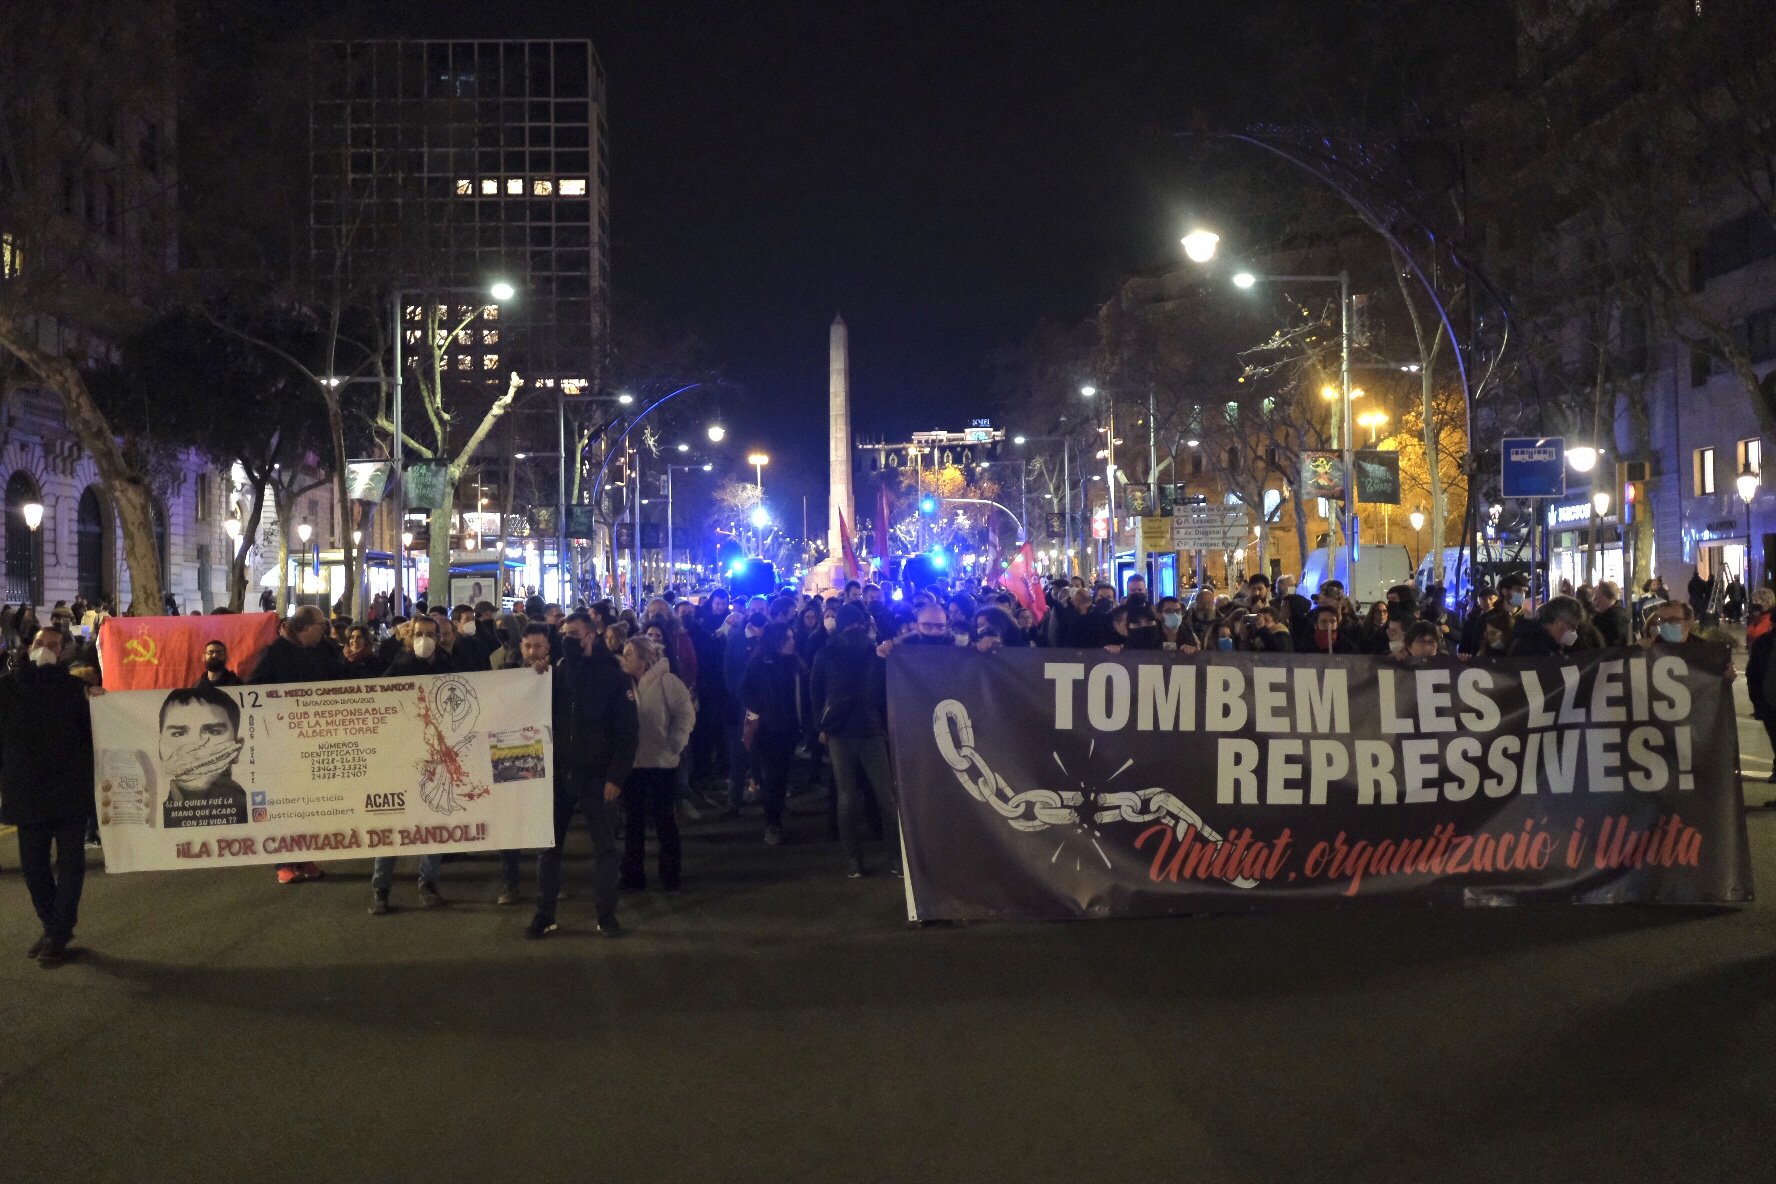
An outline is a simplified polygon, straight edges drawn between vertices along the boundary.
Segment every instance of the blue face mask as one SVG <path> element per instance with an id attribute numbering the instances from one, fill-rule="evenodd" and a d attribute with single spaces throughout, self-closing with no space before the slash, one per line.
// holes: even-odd
<path id="1" fill-rule="evenodd" d="M 1226 637 L 1217 638 L 1216 645 L 1217 650 L 1222 651 L 1231 651 L 1234 647 L 1233 639 Z"/>
<path id="2" fill-rule="evenodd" d="M 1521 591 L 1513 591 L 1510 595 L 1509 602 L 1513 608 L 1520 607 L 1525 603 L 1526 595 Z"/>
<path id="3" fill-rule="evenodd" d="M 1683 624 L 1663 622 L 1658 625 L 1658 636 L 1661 641 L 1669 643 L 1681 643 L 1683 639 Z"/>
<path id="4" fill-rule="evenodd" d="M 1182 614 L 1177 612 L 1168 612 L 1163 615 L 1163 622 L 1166 628 L 1175 630 L 1181 626 L 1183 619 Z"/>

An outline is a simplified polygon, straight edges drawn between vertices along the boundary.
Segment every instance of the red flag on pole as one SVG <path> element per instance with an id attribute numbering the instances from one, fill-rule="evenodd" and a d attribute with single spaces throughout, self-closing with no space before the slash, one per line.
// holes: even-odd
<path id="1" fill-rule="evenodd" d="M 1021 547 L 1004 574 L 1004 585 L 1021 606 L 1029 610 L 1039 624 L 1049 609 L 1035 564 L 1034 556 L 1030 546 L 1026 541 Z"/>
<path id="2" fill-rule="evenodd" d="M 842 510 L 836 510 L 838 514 L 843 566 L 847 579 L 859 579 L 859 567 L 850 527 L 846 520 Z"/>

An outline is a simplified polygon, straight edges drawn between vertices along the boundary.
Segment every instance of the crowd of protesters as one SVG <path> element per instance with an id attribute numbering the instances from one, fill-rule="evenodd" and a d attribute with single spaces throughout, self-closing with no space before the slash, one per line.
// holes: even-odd
<path id="1" fill-rule="evenodd" d="M 361 623 L 307 605 L 291 612 L 250 670 L 239 670 L 221 640 L 207 644 L 198 688 L 521 669 L 552 680 L 555 841 L 551 849 L 501 852 L 497 905 L 517 906 L 526 900 L 524 862 L 535 856 L 534 909 L 524 935 L 540 939 L 556 931 L 565 839 L 577 814 L 590 835 L 595 932 L 617 937 L 621 894 L 648 891 L 646 843 L 651 828 L 657 848 L 653 884 L 668 895 L 682 890 L 685 866 L 678 819 L 730 821 L 755 811 L 767 846 L 820 837 L 839 842 L 844 874 L 857 879 L 877 870 L 900 876 L 897 797 L 888 750 L 886 659 L 896 646 L 1037 647 L 1207 654 L 1230 652 L 1360 655 L 1407 664 L 1443 658 L 1479 664 L 1622 645 L 1696 642 L 1697 615 L 1653 580 L 1632 605 L 1609 580 L 1532 603 L 1528 579 L 1517 575 L 1477 587 L 1465 612 L 1451 610 L 1441 587 L 1392 586 L 1375 604 L 1357 605 L 1334 580 L 1307 598 L 1288 577 L 1253 576 L 1224 591 L 1210 586 L 1153 599 L 1137 574 L 1119 594 L 1112 584 L 1057 576 L 1031 602 L 973 580 L 898 591 L 854 580 L 828 597 L 780 591 L 738 600 L 719 587 L 693 599 L 671 590 L 629 609 L 601 599 L 567 610 L 533 595 L 509 613 L 486 601 L 445 607 L 418 602 L 407 616 L 379 595 Z M 29 954 L 48 966 L 65 958 L 76 920 L 87 843 L 93 835 L 92 744 L 87 698 L 98 681 L 94 638 L 109 607 L 57 603 L 43 626 L 32 607 L 0 609 L 0 640 L 12 669 L 0 682 L 0 817 L 19 828 L 21 864 L 44 933 Z M 1776 592 L 1760 587 L 1749 610 L 1750 690 L 1755 710 L 1776 737 Z M 391 914 L 397 859 L 372 861 L 370 914 Z M 418 898 L 425 907 L 443 906 L 443 856 L 418 858 Z M 824 834 L 793 834 L 786 804 L 795 793 L 823 793 L 826 809 L 795 820 Z M 279 884 L 322 879 L 314 862 L 278 865 Z M 55 746 L 20 739 L 57 736 Z"/>

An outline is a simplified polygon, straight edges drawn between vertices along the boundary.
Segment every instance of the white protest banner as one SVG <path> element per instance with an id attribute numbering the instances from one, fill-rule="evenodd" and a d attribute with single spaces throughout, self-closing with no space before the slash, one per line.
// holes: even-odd
<path id="1" fill-rule="evenodd" d="M 551 678 L 520 670 L 344 682 L 116 692 L 92 700 L 96 798 L 107 871 L 122 872 L 550 846 L 553 842 Z"/>

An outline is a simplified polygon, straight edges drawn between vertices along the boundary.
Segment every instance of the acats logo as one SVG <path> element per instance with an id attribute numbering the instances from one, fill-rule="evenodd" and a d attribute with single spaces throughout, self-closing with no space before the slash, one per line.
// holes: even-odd
<path id="1" fill-rule="evenodd" d="M 364 809 L 367 813 L 401 812 L 406 810 L 405 791 L 390 791 L 366 793 Z"/>

